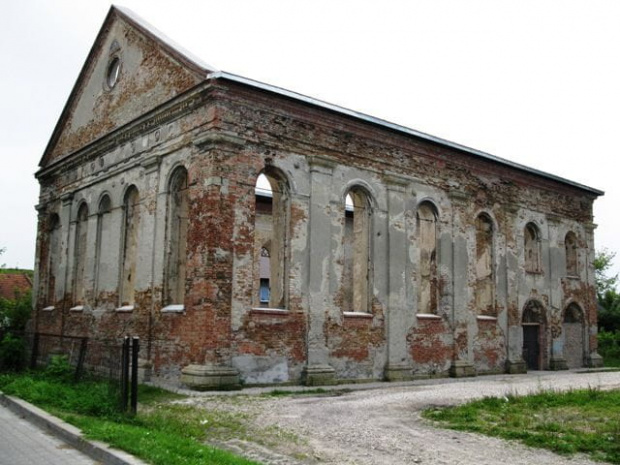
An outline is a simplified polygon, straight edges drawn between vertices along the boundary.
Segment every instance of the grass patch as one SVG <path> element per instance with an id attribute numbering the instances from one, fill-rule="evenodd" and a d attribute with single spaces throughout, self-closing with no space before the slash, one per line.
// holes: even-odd
<path id="1" fill-rule="evenodd" d="M 606 391 L 595 389 L 586 389 L 562 393 L 554 392 L 544 392 L 529 396 L 509 396 L 501 398 L 486 398 L 455 407 L 429 409 L 422 413 L 424 417 L 440 422 L 446 427 L 458 430 L 471 431 L 501 438 L 519 440 L 529 446 L 545 448 L 561 454 L 585 453 L 594 459 L 620 464 L 620 390 Z"/>
<path id="2" fill-rule="evenodd" d="M 176 403 L 182 396 L 149 386 L 139 386 L 139 414 L 134 417 L 118 413 L 118 398 L 114 389 L 104 382 L 88 381 L 73 383 L 61 377 L 50 376 L 50 372 L 25 374 L 0 374 L 0 389 L 7 394 L 17 396 L 46 410 L 81 429 L 86 437 L 102 441 L 133 454 L 150 463 L 157 465 L 197 465 L 206 463 L 216 465 L 259 465 L 257 463 L 207 445 L 207 441 L 248 435 L 242 416 L 196 408 Z"/>
<path id="3" fill-rule="evenodd" d="M 604 365 L 606 367 L 620 367 L 620 356 L 609 355 L 605 355 L 603 359 Z"/>

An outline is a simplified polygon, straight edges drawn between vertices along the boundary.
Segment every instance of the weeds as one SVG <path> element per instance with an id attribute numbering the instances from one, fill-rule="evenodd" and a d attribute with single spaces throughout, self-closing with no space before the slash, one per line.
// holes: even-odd
<path id="1" fill-rule="evenodd" d="M 594 388 L 563 393 L 555 392 L 542 392 L 529 396 L 507 396 L 500 398 L 486 398 L 456 407 L 430 409 L 424 412 L 424 417 L 440 422 L 453 429 L 476 432 L 508 439 L 517 439 L 530 446 L 545 448 L 561 454 L 585 453 L 595 459 L 620 464 L 620 390 L 604 391 Z"/>
<path id="2" fill-rule="evenodd" d="M 71 382 L 71 376 L 67 377 L 65 363 L 59 359 L 44 372 L 23 374 L 0 374 L 0 390 L 33 403 L 81 429 L 87 438 L 105 441 L 112 446 L 127 451 L 155 465 L 195 465 L 207 463 L 215 465 L 259 465 L 256 463 L 207 445 L 205 441 L 247 434 L 242 418 L 222 412 L 197 409 L 169 402 L 184 397 L 153 387 L 140 386 L 138 396 L 141 401 L 138 416 L 127 416 L 118 412 L 118 400 L 113 389 L 106 382 L 92 381 Z"/>

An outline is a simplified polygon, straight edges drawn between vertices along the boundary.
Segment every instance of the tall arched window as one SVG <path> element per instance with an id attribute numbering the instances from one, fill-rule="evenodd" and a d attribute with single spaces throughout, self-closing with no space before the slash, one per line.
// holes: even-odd
<path id="1" fill-rule="evenodd" d="M 418 264 L 418 313 L 427 314 L 432 314 L 437 313 L 438 303 L 437 249 L 437 211 L 433 204 L 429 202 L 423 202 L 418 208 L 416 218 L 417 222 L 418 244 L 419 255 Z"/>
<path id="2" fill-rule="evenodd" d="M 370 277 L 371 264 L 370 259 L 370 218 L 371 212 L 370 197 L 363 188 L 353 187 L 349 191 L 345 199 L 344 250 L 343 291 L 344 289 L 343 311 L 369 312 Z"/>
<path id="3" fill-rule="evenodd" d="M 111 203 L 109 195 L 105 195 L 100 199 L 97 215 L 97 231 L 95 255 L 95 287 L 94 289 L 95 299 L 98 299 L 98 296 L 102 275 L 107 275 L 106 270 L 107 272 L 104 256 L 105 250 L 112 245 L 108 243 L 111 225 Z"/>
<path id="4" fill-rule="evenodd" d="M 277 169 L 267 168 L 257 179 L 255 191 L 255 209 L 254 286 L 253 306 L 260 306 L 272 308 L 285 308 L 287 300 L 287 291 L 289 224 L 289 188 L 285 177 Z"/>
<path id="5" fill-rule="evenodd" d="M 85 269 L 87 249 L 88 217 L 88 208 L 86 203 L 82 203 L 78 211 L 77 219 L 75 229 L 74 269 L 74 278 L 73 285 L 74 303 L 80 305 L 84 303 L 85 289 Z"/>
<path id="6" fill-rule="evenodd" d="M 571 231 L 566 234 L 564 244 L 565 242 L 566 269 L 566 274 L 569 276 L 578 276 L 577 249 L 577 239 L 574 233 Z"/>
<path id="7" fill-rule="evenodd" d="M 493 224 L 491 219 L 485 214 L 480 214 L 476 220 L 476 248 L 475 271 L 476 280 L 475 289 L 475 299 L 477 312 L 482 315 L 495 316 L 495 286 L 494 265 L 493 242 Z"/>
<path id="8" fill-rule="evenodd" d="M 525 227 L 524 234 L 525 269 L 528 272 L 537 273 L 541 271 L 541 251 L 540 234 L 536 225 L 532 223 L 528 223 Z"/>
<path id="9" fill-rule="evenodd" d="M 123 247 L 120 294 L 120 301 L 122 306 L 133 306 L 135 293 L 138 240 L 139 225 L 140 221 L 139 194 L 136 186 L 131 186 L 126 192 L 124 200 Z"/>
<path id="10" fill-rule="evenodd" d="M 58 265 L 60 261 L 61 225 L 59 215 L 53 212 L 48 219 L 48 233 L 49 237 L 47 274 L 46 289 L 46 301 L 47 305 L 54 306 L 56 299 L 56 295 L 55 291 L 56 285 L 56 278 L 58 270 Z"/>
<path id="11" fill-rule="evenodd" d="M 165 288 L 164 295 L 165 305 L 183 304 L 185 295 L 187 235 L 189 211 L 187 170 L 183 167 L 179 167 L 173 173 L 169 181 L 167 213 L 167 223 L 166 246 L 167 250 L 165 274 Z"/>

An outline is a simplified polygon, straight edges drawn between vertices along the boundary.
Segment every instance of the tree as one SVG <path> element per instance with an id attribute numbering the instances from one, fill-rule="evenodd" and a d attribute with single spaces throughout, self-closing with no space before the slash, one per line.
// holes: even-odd
<path id="1" fill-rule="evenodd" d="M 616 291 L 616 287 L 618 279 L 618 273 L 610 277 L 606 275 L 613 264 L 612 262 L 617 254 L 606 249 L 602 249 L 601 251 L 597 252 L 593 263 L 595 271 L 595 281 L 597 293 L 599 301 L 603 300 L 604 295 L 609 291 Z"/>
<path id="2" fill-rule="evenodd" d="M 598 306 L 598 323 L 599 329 L 612 332 L 620 329 L 620 295 L 616 289 L 618 278 L 618 273 L 612 276 L 608 276 L 609 269 L 611 268 L 616 254 L 606 249 L 604 249 L 596 254 L 594 262 L 595 274 L 595 278 Z"/>

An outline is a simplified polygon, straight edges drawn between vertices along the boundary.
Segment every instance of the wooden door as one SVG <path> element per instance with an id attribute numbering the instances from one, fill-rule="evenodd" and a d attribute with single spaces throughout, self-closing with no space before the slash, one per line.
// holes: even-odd
<path id="1" fill-rule="evenodd" d="M 539 337 L 540 325 L 523 325 L 523 358 L 527 365 L 527 370 L 540 370 L 540 342 Z"/>

